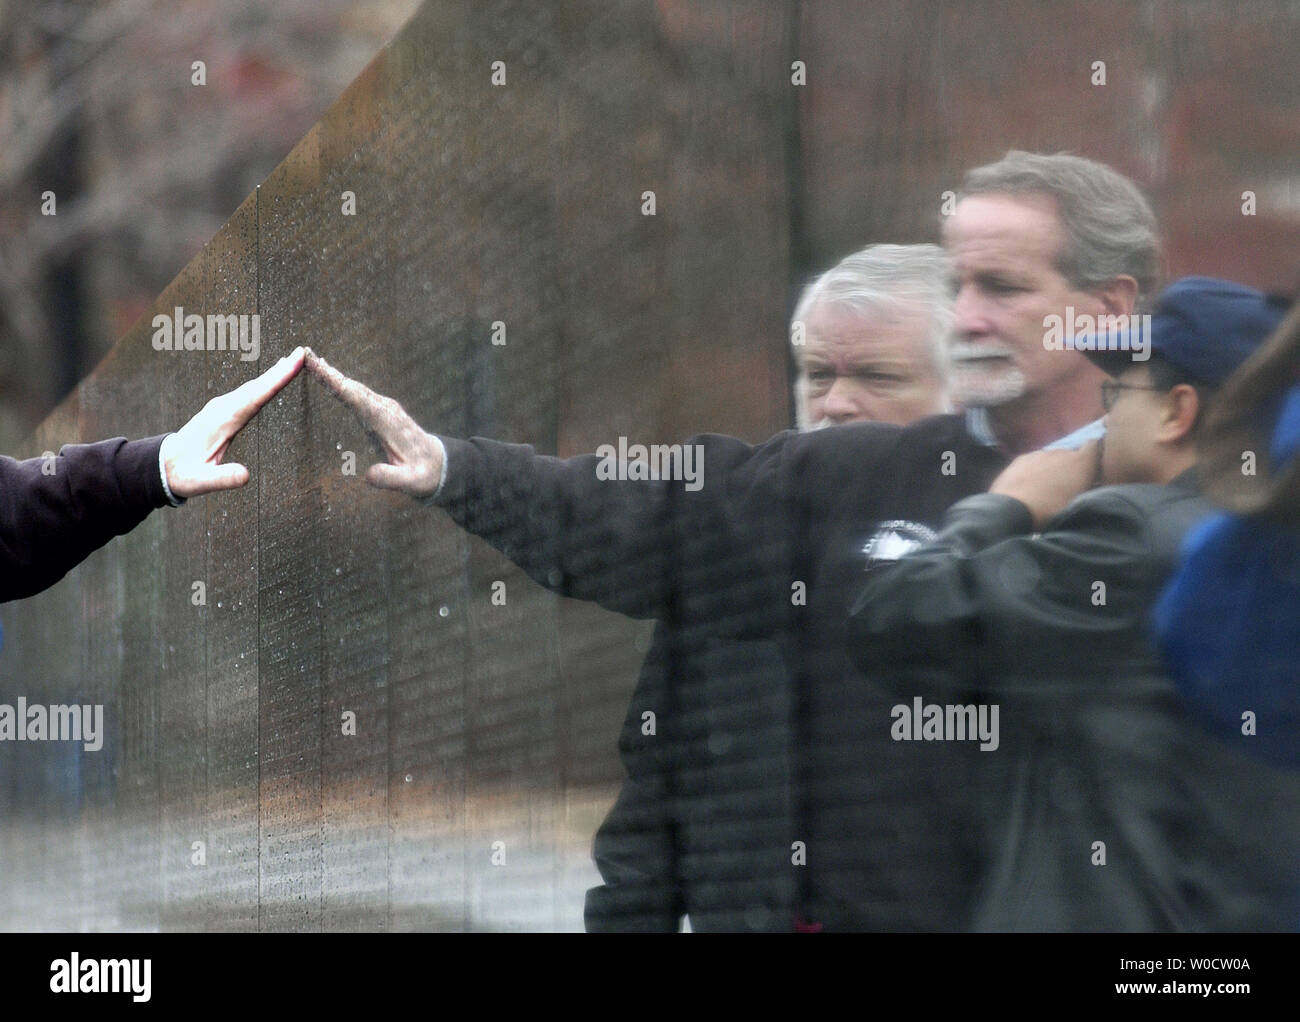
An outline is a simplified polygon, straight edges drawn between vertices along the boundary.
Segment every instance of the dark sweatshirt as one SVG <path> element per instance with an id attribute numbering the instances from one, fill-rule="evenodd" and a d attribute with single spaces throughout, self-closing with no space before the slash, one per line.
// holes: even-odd
<path id="1" fill-rule="evenodd" d="M 22 461 L 0 456 L 0 602 L 27 597 L 50 587 L 89 555 L 115 537 L 131 531 L 155 509 L 169 504 L 158 461 L 163 436 L 131 441 L 121 437 L 92 444 L 67 445 L 53 458 L 38 457 Z"/>
<path id="2" fill-rule="evenodd" d="M 959 416 L 937 416 L 903 428 L 871 423 L 779 435 L 756 447 L 716 434 L 692 438 L 702 452 L 703 484 L 692 490 L 681 480 L 613 479 L 595 455 L 558 460 L 521 445 L 445 438 L 448 476 L 437 501 L 465 528 L 491 542 L 546 587 L 630 615 L 665 620 L 673 640 L 662 652 L 669 690 L 652 698 L 659 720 L 653 739 L 634 728 L 626 740 L 646 743 L 647 782 L 661 759 L 649 743 L 674 743 L 662 750 L 672 764 L 681 843 L 677 850 L 639 847 L 661 837 L 654 820 L 632 821 L 604 858 L 606 885 L 588 906 L 588 925 L 600 916 L 599 929 L 659 925 L 684 908 L 697 929 L 793 930 L 797 924 L 849 930 L 936 930 L 968 926 L 973 864 L 963 836 L 955 830 L 953 795 L 972 750 L 899 744 L 889 738 L 894 694 L 875 677 L 855 671 L 847 658 L 847 608 L 872 560 L 894 556 L 938 525 L 951 503 L 986 488 L 1006 458 L 973 438 Z M 676 858 L 677 892 L 662 890 L 664 852 Z M 746 642 L 747 662 L 718 661 L 737 649 Z"/>

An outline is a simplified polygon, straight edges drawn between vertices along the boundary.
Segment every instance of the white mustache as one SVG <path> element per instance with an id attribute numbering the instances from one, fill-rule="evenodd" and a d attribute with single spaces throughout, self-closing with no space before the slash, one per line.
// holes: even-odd
<path id="1" fill-rule="evenodd" d="M 954 341 L 949 344 L 949 354 L 952 361 L 957 362 L 962 362 L 995 357 L 1014 358 L 1014 351 L 1007 346 L 994 344 Z"/>

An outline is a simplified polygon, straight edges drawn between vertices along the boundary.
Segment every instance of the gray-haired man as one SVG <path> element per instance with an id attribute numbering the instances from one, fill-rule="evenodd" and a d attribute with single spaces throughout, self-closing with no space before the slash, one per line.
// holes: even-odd
<path id="1" fill-rule="evenodd" d="M 925 416 L 949 411 L 947 341 L 951 326 L 950 263 L 939 246 L 877 244 L 852 253 L 804 287 L 792 317 L 791 342 L 797 369 L 795 392 L 797 426 L 801 431 L 852 422 L 874 421 L 905 425 Z"/>
<path id="2" fill-rule="evenodd" d="M 630 704 L 618 745 L 627 776 L 616 802 L 595 836 L 592 855 L 605 883 L 587 892 L 585 920 L 587 931 L 677 931 L 689 907 L 692 928 L 697 931 L 744 929 L 753 905 L 762 902 L 767 877 L 749 855 L 779 840 L 790 809 L 790 780 L 783 739 L 789 722 L 781 715 L 766 714 L 764 694 L 786 691 L 790 684 L 775 643 L 763 640 L 716 642 L 709 651 L 709 677 L 687 673 L 698 661 L 673 654 L 675 638 L 667 625 L 659 621 Z M 945 346 L 951 322 L 949 261 L 938 245 L 881 245 L 854 252 L 810 282 L 803 290 L 792 317 L 791 342 L 798 372 L 794 392 L 800 431 L 851 422 L 879 421 L 900 425 L 948 410 Z M 745 727 L 735 729 L 723 756 L 716 729 L 710 744 L 708 715 L 745 707 Z M 725 820 L 745 819 L 751 840 L 735 842 Z M 643 714 L 650 707 L 658 714 L 654 734 L 645 733 Z M 755 775 L 738 784 L 735 763 L 750 763 Z"/>

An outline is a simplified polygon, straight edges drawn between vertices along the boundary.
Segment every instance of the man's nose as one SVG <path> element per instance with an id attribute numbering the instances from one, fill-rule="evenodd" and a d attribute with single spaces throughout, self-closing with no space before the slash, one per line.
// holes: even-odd
<path id="1" fill-rule="evenodd" d="M 823 405 L 823 413 L 826 418 L 837 424 L 853 421 L 861 417 L 859 405 L 852 395 L 853 383 L 843 377 L 837 377 L 825 397 Z"/>
<path id="2" fill-rule="evenodd" d="M 960 338 L 986 335 L 990 329 L 986 303 L 976 288 L 971 285 L 963 285 L 958 291 L 953 304 L 953 332 Z"/>

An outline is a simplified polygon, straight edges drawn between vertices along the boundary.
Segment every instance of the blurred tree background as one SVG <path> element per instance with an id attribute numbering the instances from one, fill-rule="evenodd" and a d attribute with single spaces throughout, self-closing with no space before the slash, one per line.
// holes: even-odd
<path id="1" fill-rule="evenodd" d="M 811 72 L 789 108 L 773 111 L 784 131 L 791 287 L 867 242 L 936 241 L 941 194 L 960 185 L 962 171 L 1017 148 L 1073 151 L 1109 163 L 1145 188 L 1163 225 L 1167 278 L 1200 272 L 1291 292 L 1298 286 L 1295 253 L 1300 236 L 1300 180 L 1293 155 L 1300 140 L 1300 83 L 1292 72 L 1300 39 L 1300 9 L 1294 1 L 1058 0 L 1046 5 L 1014 0 L 770 0 L 609 0 L 609 17 L 627 17 L 627 53 L 651 54 L 657 44 L 679 51 L 686 80 L 769 81 L 771 13 L 780 12 L 783 81 L 796 53 Z M 12 451 L 126 331 L 420 5 L 410 0 L 0 0 L 0 452 Z M 688 385 L 675 391 L 682 435 L 709 421 Z M 743 207 L 742 181 L 718 170 L 695 184 Z M 635 62 L 582 71 L 600 88 L 617 88 Z M 510 18 L 511 4 L 484 0 L 437 0 L 448 5 L 475 3 L 485 18 Z M 195 60 L 205 61 L 206 85 L 191 84 Z M 57 214 L 42 215 L 42 194 L 54 192 Z M 754 400 L 772 400 L 765 378 Z M 1243 216 L 1247 194 L 1259 209 Z M 1099 61 L 1109 77 L 1097 85 Z"/>
<path id="2" fill-rule="evenodd" d="M 416 0 L 0 0 L 0 452 L 10 452 L 98 362 L 320 116 L 416 9 Z M 205 85 L 194 84 L 194 61 L 203 61 Z"/>

